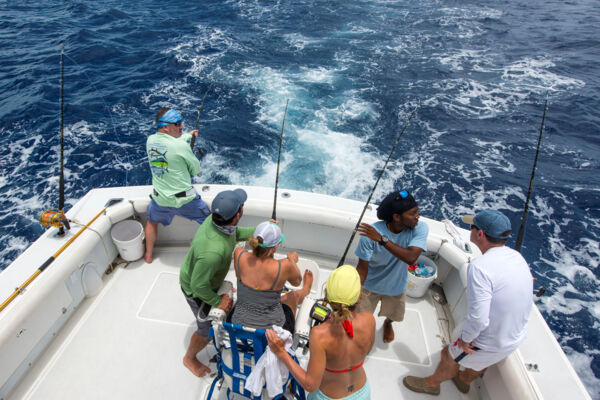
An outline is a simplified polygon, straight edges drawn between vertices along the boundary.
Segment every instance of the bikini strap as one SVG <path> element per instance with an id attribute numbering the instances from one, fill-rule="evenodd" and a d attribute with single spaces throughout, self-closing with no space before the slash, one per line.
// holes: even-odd
<path id="1" fill-rule="evenodd" d="M 353 367 L 347 368 L 349 369 L 339 370 L 333 370 L 326 368 L 324 369 L 327 371 L 333 373 L 343 373 L 350 372 L 359 368 L 364 364 L 364 359 L 361 363 Z"/>
<path id="2" fill-rule="evenodd" d="M 281 260 L 278 260 L 278 270 L 277 275 L 272 285 L 268 290 L 273 290 L 279 278 L 281 270 Z"/>
<path id="3" fill-rule="evenodd" d="M 239 269 L 239 265 L 242 254 L 246 253 L 248 251 L 245 249 L 238 255 L 237 262 L 238 263 L 234 263 L 234 267 L 238 276 L 238 280 L 242 281 L 241 280 L 241 275 Z"/>

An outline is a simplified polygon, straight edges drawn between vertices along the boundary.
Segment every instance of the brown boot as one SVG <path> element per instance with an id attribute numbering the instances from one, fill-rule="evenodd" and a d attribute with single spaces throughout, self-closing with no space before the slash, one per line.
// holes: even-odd
<path id="1" fill-rule="evenodd" d="M 433 395 L 440 395 L 440 387 L 431 387 L 426 383 L 425 379 L 413 376 L 406 376 L 403 380 L 403 384 L 409 389 L 415 392 L 428 394 Z"/>

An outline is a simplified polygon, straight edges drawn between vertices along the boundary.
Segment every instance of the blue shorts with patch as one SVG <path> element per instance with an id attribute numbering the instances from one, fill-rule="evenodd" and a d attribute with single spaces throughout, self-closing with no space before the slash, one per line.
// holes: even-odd
<path id="1" fill-rule="evenodd" d="M 206 203 L 198 195 L 195 199 L 178 208 L 172 207 L 165 207 L 158 205 L 151 197 L 151 201 L 147 209 L 147 217 L 150 222 L 157 223 L 167 226 L 171 223 L 175 215 L 198 222 L 200 224 L 210 215 L 210 211 Z"/>

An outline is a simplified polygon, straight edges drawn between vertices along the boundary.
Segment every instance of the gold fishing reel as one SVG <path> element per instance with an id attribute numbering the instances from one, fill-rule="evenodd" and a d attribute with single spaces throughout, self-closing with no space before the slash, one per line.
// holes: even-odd
<path id="1" fill-rule="evenodd" d="M 47 210 L 42 213 L 40 217 L 40 223 L 44 226 L 48 227 L 52 227 L 61 229 L 65 228 L 68 230 L 70 229 L 70 225 L 68 220 L 63 211 L 57 211 Z"/>

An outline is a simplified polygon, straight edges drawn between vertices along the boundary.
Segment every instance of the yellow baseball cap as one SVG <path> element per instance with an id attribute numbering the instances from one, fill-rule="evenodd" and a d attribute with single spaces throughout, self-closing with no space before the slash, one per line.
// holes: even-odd
<path id="1" fill-rule="evenodd" d="M 360 277 L 355 267 L 348 265 L 342 265 L 334 270 L 329 277 L 326 284 L 327 301 L 350 305 L 354 305 L 359 299 L 361 288 Z"/>

